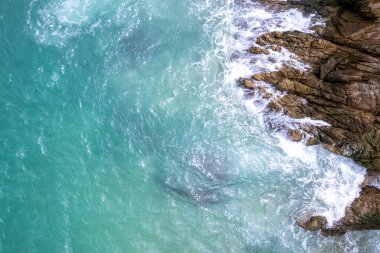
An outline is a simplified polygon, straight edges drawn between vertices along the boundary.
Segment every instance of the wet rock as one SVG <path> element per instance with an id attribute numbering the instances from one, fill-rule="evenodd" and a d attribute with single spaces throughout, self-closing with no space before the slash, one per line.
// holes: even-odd
<path id="1" fill-rule="evenodd" d="M 297 222 L 298 225 L 306 230 L 312 231 L 316 231 L 326 227 L 327 223 L 327 219 L 325 217 L 321 216 L 312 216 L 310 217 L 306 217 L 300 218 Z"/>
<path id="2" fill-rule="evenodd" d="M 370 185 L 368 186 L 373 186 L 373 184 L 378 185 L 380 186 L 380 171 L 368 170 L 364 180 L 362 184 L 362 188 L 363 187 Z"/>
<path id="3" fill-rule="evenodd" d="M 344 217 L 338 221 L 331 227 L 327 227 L 327 222 L 325 217 L 321 216 L 313 216 L 298 220 L 297 224 L 306 230 L 313 231 L 321 230 L 321 234 L 325 236 L 339 236 L 344 234 L 348 231 L 370 229 L 379 229 L 380 225 L 380 189 L 370 186 L 365 186 L 362 190 L 359 197 L 355 199 L 351 205 L 346 208 Z"/>
<path id="4" fill-rule="evenodd" d="M 281 52 L 282 50 L 283 49 L 279 46 L 274 45 L 270 47 L 273 51 Z"/>
<path id="5" fill-rule="evenodd" d="M 240 78 L 239 81 L 239 83 L 245 87 L 245 88 L 252 89 L 256 88 L 256 85 L 252 79 L 246 78 Z"/>
<path id="6" fill-rule="evenodd" d="M 255 54 L 262 54 L 267 55 L 269 54 L 269 50 L 267 49 L 254 46 L 250 48 L 249 51 L 250 53 Z"/>
<path id="7" fill-rule="evenodd" d="M 301 131 L 297 130 L 290 130 L 288 133 L 288 135 L 291 139 L 292 140 L 296 142 L 298 142 L 302 140 L 303 139 L 303 135 Z"/>
<path id="8" fill-rule="evenodd" d="M 279 45 L 293 52 L 303 61 L 310 65 L 311 69 L 306 72 L 302 72 L 289 66 L 284 66 L 281 70 L 273 72 L 256 74 L 251 78 L 257 81 L 265 81 L 272 84 L 279 90 L 285 91 L 289 94 L 278 100 L 276 107 L 270 104 L 277 111 L 281 110 L 287 115 L 294 118 L 302 118 L 307 117 L 325 121 L 333 127 L 318 127 L 312 134 L 313 138 L 321 141 L 330 150 L 334 150 L 334 152 L 352 157 L 359 163 L 371 169 L 379 169 L 376 158 L 380 156 L 380 137 L 375 134 L 379 129 L 375 122 L 380 112 L 380 59 L 354 49 L 338 45 L 327 40 L 299 32 L 275 32 L 264 35 L 260 38 L 262 45 Z M 307 101 L 306 108 L 303 100 Z"/>
<path id="9" fill-rule="evenodd" d="M 273 72 L 254 74 L 244 86 L 258 92 L 262 91 L 252 84 L 257 81 L 271 83 L 276 90 L 285 91 L 284 95 L 271 100 L 267 106 L 267 112 L 282 113 L 292 118 L 298 119 L 307 117 L 325 122 L 325 124 L 309 125 L 305 124 L 297 131 L 290 129 L 284 124 L 272 123 L 269 116 L 266 124 L 273 130 L 283 131 L 288 128 L 287 132 L 290 138 L 295 141 L 303 140 L 308 145 L 322 144 L 325 148 L 335 153 L 350 157 L 371 171 L 376 171 L 380 174 L 380 0 L 290 0 L 286 1 L 262 0 L 261 2 L 273 10 L 278 11 L 296 7 L 305 13 L 317 12 L 326 19 L 326 27 L 316 26 L 314 34 L 308 34 L 296 31 L 272 32 L 263 35 L 257 39 L 256 43 L 262 47 L 274 50 L 284 48 L 295 54 L 301 62 L 306 63 L 310 68 L 306 71 L 301 71 L 291 66 L 284 66 L 279 70 Z M 308 230 L 321 230 L 322 235 L 341 235 L 349 231 L 367 229 L 380 229 L 380 190 L 364 182 L 361 194 L 346 210 L 345 216 L 331 227 L 327 227 L 326 218 L 319 216 L 312 216 L 298 220 L 299 225 Z"/>
<path id="10" fill-rule="evenodd" d="M 307 139 L 306 144 L 308 146 L 316 145 L 320 143 L 318 139 L 314 137 L 311 137 Z"/>

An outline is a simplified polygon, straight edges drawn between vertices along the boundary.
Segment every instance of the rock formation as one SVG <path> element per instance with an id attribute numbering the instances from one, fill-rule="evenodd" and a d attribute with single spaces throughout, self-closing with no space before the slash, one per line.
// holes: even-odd
<path id="1" fill-rule="evenodd" d="M 345 216 L 335 223 L 332 228 L 327 228 L 327 221 L 325 217 L 320 216 L 316 216 L 306 217 L 298 221 L 298 225 L 307 230 L 313 231 L 320 230 L 323 235 L 328 236 L 338 235 L 342 235 L 348 231 L 356 230 L 371 229 L 380 229 L 380 190 L 374 187 L 370 186 L 365 186 L 362 190 L 360 197 L 355 199 L 351 206 L 347 207 L 345 211 Z"/>
<path id="2" fill-rule="evenodd" d="M 275 72 L 255 74 L 251 78 L 239 79 L 241 84 L 255 92 L 263 93 L 263 96 L 269 97 L 268 92 L 256 84 L 260 81 L 271 83 L 277 90 L 286 91 L 286 95 L 274 99 L 268 105 L 268 111 L 281 112 L 292 118 L 309 118 L 326 122 L 330 125 L 304 125 L 301 130 L 288 129 L 289 137 L 295 141 L 303 141 L 308 145 L 321 144 L 330 151 L 350 157 L 360 164 L 370 170 L 380 172 L 380 0 L 300 0 L 298 1 L 261 1 L 270 7 L 278 10 L 290 7 L 299 7 L 305 12 L 316 11 L 328 20 L 326 26 L 314 27 L 315 33 L 309 34 L 296 31 L 278 32 L 273 32 L 262 35 L 256 42 L 261 48 L 253 47 L 249 51 L 254 54 L 268 54 L 270 50 L 284 48 L 298 56 L 300 61 L 308 64 L 311 68 L 306 71 L 302 71 L 290 66 L 286 66 Z M 340 235 L 350 230 L 371 229 L 380 229 L 380 190 L 366 185 L 360 195 L 346 211 L 346 215 L 331 228 L 326 228 L 326 221 L 323 217 L 315 216 L 299 223 L 301 227 L 311 230 L 321 230 L 324 235 Z M 274 128 L 286 128 L 285 124 Z"/>

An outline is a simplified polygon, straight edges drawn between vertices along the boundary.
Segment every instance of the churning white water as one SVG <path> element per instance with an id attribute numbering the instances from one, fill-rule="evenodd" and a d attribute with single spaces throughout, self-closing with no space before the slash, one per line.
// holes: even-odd
<path id="1" fill-rule="evenodd" d="M 326 122 L 310 119 L 294 120 L 280 114 L 264 115 L 264 109 L 268 101 L 247 94 L 236 83 L 237 78 L 278 69 L 285 63 L 304 71 L 308 67 L 286 50 L 279 52 L 271 51 L 269 55 L 252 55 L 246 51 L 265 32 L 293 30 L 311 32 L 311 26 L 325 22 L 316 15 L 305 16 L 296 9 L 273 13 L 255 1 L 211 0 L 54 0 L 6 1 L 0 3 L 0 31 L 5 37 L 0 42 L 2 60 L 0 71 L 0 139 L 0 252 L 264 252 L 379 252 L 379 233 L 374 231 L 354 232 L 335 238 L 325 238 L 316 233 L 304 231 L 296 225 L 296 218 L 304 214 L 321 214 L 327 217 L 330 225 L 344 215 L 344 209 L 359 193 L 365 171 L 349 159 L 332 154 L 319 146 L 307 147 L 301 143 L 290 142 L 284 135 L 267 130 L 265 118 L 296 128 L 303 124 L 327 125 Z M 268 89 L 272 89 L 269 84 L 260 83 Z M 276 96 L 283 96 L 282 92 L 274 92 Z"/>

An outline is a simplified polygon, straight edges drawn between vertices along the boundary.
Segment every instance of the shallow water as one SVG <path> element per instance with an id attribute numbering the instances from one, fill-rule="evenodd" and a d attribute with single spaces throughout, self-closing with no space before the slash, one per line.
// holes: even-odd
<path id="1" fill-rule="evenodd" d="M 319 147 L 309 147 L 289 142 L 279 134 L 268 131 L 262 115 L 263 101 L 244 99 L 244 93 L 235 83 L 236 78 L 267 69 L 276 69 L 285 60 L 300 68 L 307 68 L 293 59 L 287 51 L 277 56 L 277 64 L 271 64 L 270 59 L 249 57 L 244 51 L 260 33 L 276 30 L 297 29 L 307 31 L 312 24 L 324 22 L 316 17 L 304 17 L 294 9 L 285 13 L 270 13 L 257 4 L 240 4 L 225 0 L 192 1 L 110 0 L 2 0 L 0 4 L 0 107 L 0 252 L 332 252 L 379 252 L 380 233 L 375 231 L 355 232 L 336 238 L 325 238 L 315 233 L 306 232 L 295 225 L 295 218 L 304 213 L 323 213 L 332 222 L 343 215 L 345 205 L 354 199 L 364 175 L 364 170 L 345 158 L 333 155 Z M 280 115 L 274 115 L 278 121 L 295 122 Z M 309 121 L 300 123 L 320 123 Z"/>

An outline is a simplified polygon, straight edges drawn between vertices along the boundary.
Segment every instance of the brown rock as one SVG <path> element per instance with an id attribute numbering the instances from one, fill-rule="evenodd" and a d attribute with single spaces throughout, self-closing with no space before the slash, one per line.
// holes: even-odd
<path id="1" fill-rule="evenodd" d="M 240 78 L 239 81 L 240 84 L 246 88 L 251 89 L 255 89 L 256 87 L 256 85 L 252 79 L 248 78 Z"/>
<path id="2" fill-rule="evenodd" d="M 298 32 L 274 32 L 261 37 L 263 43 L 272 43 L 282 46 L 295 53 L 303 60 L 312 66 L 310 72 L 303 73 L 285 65 L 280 71 L 256 74 L 251 78 L 255 80 L 269 82 L 279 89 L 287 91 L 289 95 L 280 99 L 277 104 L 281 109 L 276 108 L 276 112 L 280 110 L 289 116 L 295 118 L 309 117 L 325 121 L 331 124 L 332 128 L 319 128 L 311 135 L 324 143 L 327 148 L 339 154 L 344 154 L 354 158 L 358 162 L 371 169 L 379 168 L 374 158 L 380 155 L 375 147 L 379 145 L 370 140 L 380 141 L 380 136 L 369 136 L 378 129 L 375 124 L 376 114 L 380 113 L 380 59 L 353 49 L 338 45 L 323 39 L 317 38 L 311 35 Z M 305 108 L 304 99 L 308 102 Z"/>
<path id="3" fill-rule="evenodd" d="M 246 79 L 244 82 L 245 87 L 248 87 L 246 88 L 252 89 L 256 87 L 255 83 L 250 79 Z"/>
<path id="4" fill-rule="evenodd" d="M 327 236 L 331 236 L 342 235 L 349 231 L 355 230 L 372 229 L 380 229 L 380 190 L 371 186 L 365 186 L 362 190 L 359 197 L 355 199 L 351 205 L 346 208 L 344 217 L 338 221 L 331 227 L 327 227 L 327 221 L 325 217 L 319 216 L 301 217 L 297 222 L 297 224 L 306 230 L 313 231 L 321 230 L 322 235 Z"/>
<path id="5" fill-rule="evenodd" d="M 333 57 L 331 57 L 328 61 L 320 66 L 320 79 L 323 80 L 324 80 L 327 75 L 332 71 L 333 71 L 339 62 L 340 61 Z"/>
<path id="6" fill-rule="evenodd" d="M 317 138 L 311 137 L 312 138 L 308 138 L 306 142 L 306 145 L 309 146 L 315 145 L 319 144 L 319 142 Z"/>
<path id="7" fill-rule="evenodd" d="M 315 27 L 316 34 L 308 34 L 296 31 L 282 32 L 270 32 L 258 38 L 256 43 L 264 48 L 269 48 L 273 50 L 284 48 L 296 54 L 300 60 L 306 63 L 311 67 L 307 72 L 301 72 L 289 66 L 285 66 L 280 70 L 269 73 L 260 73 L 252 76 L 252 80 L 263 81 L 272 84 L 275 89 L 286 91 L 286 95 L 277 98 L 268 104 L 268 112 L 280 112 L 292 118 L 300 118 L 309 117 L 313 119 L 325 121 L 330 126 L 318 126 L 302 125 L 302 129 L 298 130 L 287 129 L 289 137 L 295 141 L 299 141 L 305 138 L 307 145 L 314 145 L 320 143 L 327 149 L 335 153 L 351 157 L 358 163 L 373 171 L 380 171 L 380 0 L 290 0 L 286 1 L 260 0 L 265 4 L 278 11 L 291 7 L 296 7 L 307 13 L 314 10 L 327 19 L 327 27 Z M 314 231 L 320 229 L 323 235 L 341 235 L 351 230 L 374 229 L 380 229 L 380 190 L 363 183 L 363 187 L 361 194 L 346 210 L 345 216 L 330 228 L 326 227 L 326 218 L 319 216 L 313 216 L 298 220 L 298 224 L 303 228 Z M 280 131 L 288 127 L 283 124 L 272 124 L 269 116 L 267 123 L 270 129 Z M 255 53 L 261 51 L 254 48 Z"/>
<path id="8" fill-rule="evenodd" d="M 274 45 L 273 44 L 270 48 L 274 51 L 281 52 L 281 50 L 282 50 L 280 46 Z"/>
<path id="9" fill-rule="evenodd" d="M 310 217 L 306 217 L 300 218 L 297 222 L 298 225 L 306 230 L 312 231 L 316 231 L 326 227 L 327 223 L 327 219 L 325 217 L 321 216 L 312 216 Z"/>
<path id="10" fill-rule="evenodd" d="M 362 191 L 359 197 L 355 199 L 353 203 L 348 207 L 347 207 L 345 212 L 345 216 L 341 219 L 331 228 L 322 228 L 323 234 L 328 236 L 335 235 L 341 235 L 349 231 L 355 230 L 372 229 L 380 229 L 380 189 L 370 186 L 365 186 Z"/>
<path id="11" fill-rule="evenodd" d="M 303 139 L 303 135 L 301 131 L 297 130 L 290 130 L 288 133 L 288 135 L 291 139 L 292 140 L 296 142 L 298 142 L 302 140 Z"/>
<path id="12" fill-rule="evenodd" d="M 253 46 L 253 48 L 252 46 L 249 50 L 250 53 L 255 54 L 263 54 L 267 55 L 269 54 L 269 50 L 267 49 Z"/>
<path id="13" fill-rule="evenodd" d="M 354 8 L 352 9 L 357 11 L 364 17 L 377 19 L 380 18 L 380 1 L 376 0 L 343 0 L 341 1 L 349 6 L 353 7 Z"/>

